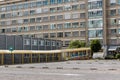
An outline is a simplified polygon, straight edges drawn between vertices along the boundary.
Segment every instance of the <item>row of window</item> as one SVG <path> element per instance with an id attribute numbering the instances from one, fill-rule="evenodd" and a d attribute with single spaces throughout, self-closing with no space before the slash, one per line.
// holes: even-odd
<path id="1" fill-rule="evenodd" d="M 42 30 L 51 30 L 60 29 L 64 29 L 77 28 L 85 28 L 86 27 L 86 23 L 84 22 L 82 22 L 78 23 L 80 22 L 76 22 L 70 23 L 71 22 L 67 22 L 63 24 L 62 23 L 60 24 L 55 24 L 45 25 L 31 26 L 23 26 L 25 27 L 19 26 L 20 27 L 13 26 L 10 28 L 1 29 L 3 30 L 2 33 L 9 32 L 22 32 L 29 31 Z"/>
<path id="2" fill-rule="evenodd" d="M 56 16 L 56 18 L 58 18 L 62 19 L 66 19 L 69 18 L 67 19 L 72 18 L 85 18 L 85 12 L 79 13 L 80 12 L 75 12 L 71 13 L 67 12 L 63 14 L 61 14 L 57 15 L 59 14 L 55 15 L 51 16 L 44 16 L 46 17 L 50 18 L 48 17 L 53 18 L 51 17 L 55 18 L 55 17 Z M 24 16 L 28 16 L 34 13 L 33 12 L 32 10 L 29 11 L 20 12 L 6 13 L 7 14 L 3 13 L 5 14 L 0 14 L 0 18 L 2 19 L 7 18 L 17 17 L 20 16 L 18 17 Z M 34 14 L 36 13 L 35 11 Z M 44 17 L 43 16 L 43 18 L 44 18 Z M 60 19 L 58 19 L 58 20 L 59 20 Z"/>
<path id="3" fill-rule="evenodd" d="M 112 18 L 108 20 L 108 25 L 111 26 L 116 26 L 120 25 L 120 18 L 116 19 L 117 18 Z"/>
<path id="4" fill-rule="evenodd" d="M 103 16 L 103 10 L 96 10 L 92 11 L 88 11 L 88 18 L 99 18 Z"/>
<path id="5" fill-rule="evenodd" d="M 116 35 L 117 37 L 117 34 L 120 34 L 120 28 L 116 29 L 109 29 L 109 31 L 108 31 L 110 35 Z"/>
<path id="6" fill-rule="evenodd" d="M 108 15 L 111 16 L 116 16 L 117 14 L 120 15 L 120 9 L 111 9 L 113 10 L 108 10 Z"/>
<path id="7" fill-rule="evenodd" d="M 88 2 L 88 9 L 97 9 L 95 8 L 99 9 L 97 8 L 102 8 L 103 4 L 102 0 L 97 0 L 99 1 L 93 0 L 92 2 Z"/>
<path id="8" fill-rule="evenodd" d="M 120 0 L 108 0 L 109 2 L 108 6 L 109 5 L 110 6 L 114 6 L 118 4 L 120 5 Z"/>
<path id="9" fill-rule="evenodd" d="M 49 0 L 45 0 L 43 1 L 39 1 L 31 2 L 16 4 L 18 3 L 8 6 L 0 7 L 0 12 L 7 11 L 9 11 L 14 10 L 12 11 L 17 10 L 26 9 L 30 8 L 37 7 L 45 6 L 51 4 L 51 5 L 56 4 L 60 4 L 66 2 L 64 3 L 73 2 L 79 2 L 79 0 L 50 0 L 50 3 Z M 74 7 L 73 5 L 73 8 L 78 8 L 76 6 Z M 78 7 L 79 7 L 79 6 L 78 5 Z M 83 7 L 82 6 L 82 8 L 83 8 Z"/>
<path id="10" fill-rule="evenodd" d="M 42 40 L 32 40 L 32 43 L 30 39 L 24 39 L 24 45 L 28 45 L 39 46 L 60 46 L 61 44 L 61 42 L 52 41 Z"/>
<path id="11" fill-rule="evenodd" d="M 73 32 L 64 32 L 52 33 L 46 33 L 40 34 L 44 37 L 42 38 L 56 38 L 57 36 L 57 38 L 70 37 L 80 37 L 78 36 L 83 37 L 87 36 L 86 35 L 86 31 L 75 31 Z"/>
<path id="12" fill-rule="evenodd" d="M 43 17 L 31 18 L 25 19 L 13 20 L 5 21 L 1 21 L 0 24 L 2 26 L 7 25 L 11 25 L 22 24 L 25 23 L 23 24 L 32 23 L 38 22 L 36 23 L 45 22 L 59 20 L 61 20 L 66 19 L 64 20 L 73 19 L 80 19 L 78 18 L 83 19 L 85 18 L 85 13 L 76 13 L 70 14 L 72 13 L 67 13 L 63 15 L 51 16 L 47 17 L 49 16 Z"/>

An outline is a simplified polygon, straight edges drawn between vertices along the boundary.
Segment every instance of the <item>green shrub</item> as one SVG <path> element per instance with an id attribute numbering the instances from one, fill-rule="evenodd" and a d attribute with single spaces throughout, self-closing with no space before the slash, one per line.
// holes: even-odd
<path id="1" fill-rule="evenodd" d="M 120 54 L 118 54 L 120 53 L 116 54 L 116 58 L 119 59 L 120 59 Z"/>
<path id="2" fill-rule="evenodd" d="M 92 40 L 90 44 L 91 50 L 94 52 L 99 52 L 97 51 L 101 50 L 101 45 L 99 40 L 95 39 L 96 40 Z"/>

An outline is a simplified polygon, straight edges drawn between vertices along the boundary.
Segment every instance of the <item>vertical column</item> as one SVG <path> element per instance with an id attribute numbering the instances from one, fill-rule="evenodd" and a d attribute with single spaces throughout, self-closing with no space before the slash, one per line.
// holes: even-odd
<path id="1" fill-rule="evenodd" d="M 1 63 L 3 66 L 4 62 L 4 54 L 2 54 L 1 61 L 2 59 Z"/>
<path id="2" fill-rule="evenodd" d="M 22 54 L 22 64 L 24 64 L 24 54 Z"/>
<path id="3" fill-rule="evenodd" d="M 85 0 L 85 6 L 86 4 L 85 8 L 86 18 L 85 17 L 86 24 L 85 29 L 86 33 L 85 36 L 86 34 L 85 39 L 86 43 L 88 43 L 88 44 L 85 45 L 88 46 L 90 44 L 87 42 L 89 42 L 88 29 L 88 0 Z"/>
<path id="4" fill-rule="evenodd" d="M 46 63 L 47 61 L 47 53 L 46 55 Z"/>
<path id="5" fill-rule="evenodd" d="M 108 37 L 107 33 L 108 35 L 107 23 L 106 24 L 107 20 L 106 17 L 107 19 L 107 13 L 106 10 L 107 12 L 106 7 L 107 2 L 106 4 L 107 0 L 103 0 L 103 33 L 104 31 L 103 38 L 104 50 L 104 57 L 108 56 L 107 55 L 108 49 L 108 40 L 107 35 Z"/>
<path id="6" fill-rule="evenodd" d="M 69 53 L 69 58 L 67 59 L 70 59 L 71 55 L 70 51 Z"/>
<path id="7" fill-rule="evenodd" d="M 14 64 L 14 54 L 12 52 L 12 64 Z"/>
<path id="8" fill-rule="evenodd" d="M 38 54 L 38 61 L 40 64 L 40 54 Z"/>
<path id="9" fill-rule="evenodd" d="M 52 55 L 52 61 L 54 61 L 54 52 Z"/>
<path id="10" fill-rule="evenodd" d="M 32 52 L 30 55 L 30 61 L 32 64 Z"/>
<path id="11" fill-rule="evenodd" d="M 58 55 L 58 59 L 60 62 L 61 58 L 61 53 L 59 53 Z"/>

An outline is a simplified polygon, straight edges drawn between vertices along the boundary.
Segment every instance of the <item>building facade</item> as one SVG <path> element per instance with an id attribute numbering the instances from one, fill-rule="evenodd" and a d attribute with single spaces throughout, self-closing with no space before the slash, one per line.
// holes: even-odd
<path id="1" fill-rule="evenodd" d="M 18 36 L 0 35 L 0 50 L 10 50 L 11 51 L 10 47 L 11 48 L 13 49 L 11 50 L 52 50 L 61 49 L 62 47 L 62 41 L 58 40 L 45 39 L 41 38 L 34 38 L 28 37 Z"/>
<path id="2" fill-rule="evenodd" d="M 61 40 L 63 41 L 63 46 L 68 46 L 69 42 L 72 40 L 79 40 L 84 41 L 89 45 L 90 40 L 95 39 L 99 39 L 106 50 L 112 45 L 117 47 L 120 43 L 120 25 L 119 27 L 120 21 L 120 17 L 119 19 L 120 11 L 120 0 L 6 0 L 0 2 L 0 34 L 22 35 L 27 36 L 37 37 Z"/>

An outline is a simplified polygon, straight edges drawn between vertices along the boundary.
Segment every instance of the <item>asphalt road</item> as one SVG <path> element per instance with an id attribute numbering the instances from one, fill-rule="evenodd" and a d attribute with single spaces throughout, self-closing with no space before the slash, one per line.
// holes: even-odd
<path id="1" fill-rule="evenodd" d="M 62 62 L 46 63 L 31 64 L 17 65 L 0 66 L 0 80 L 120 80 L 120 61 L 118 60 L 87 60 L 83 60 L 81 61 L 70 61 Z"/>

